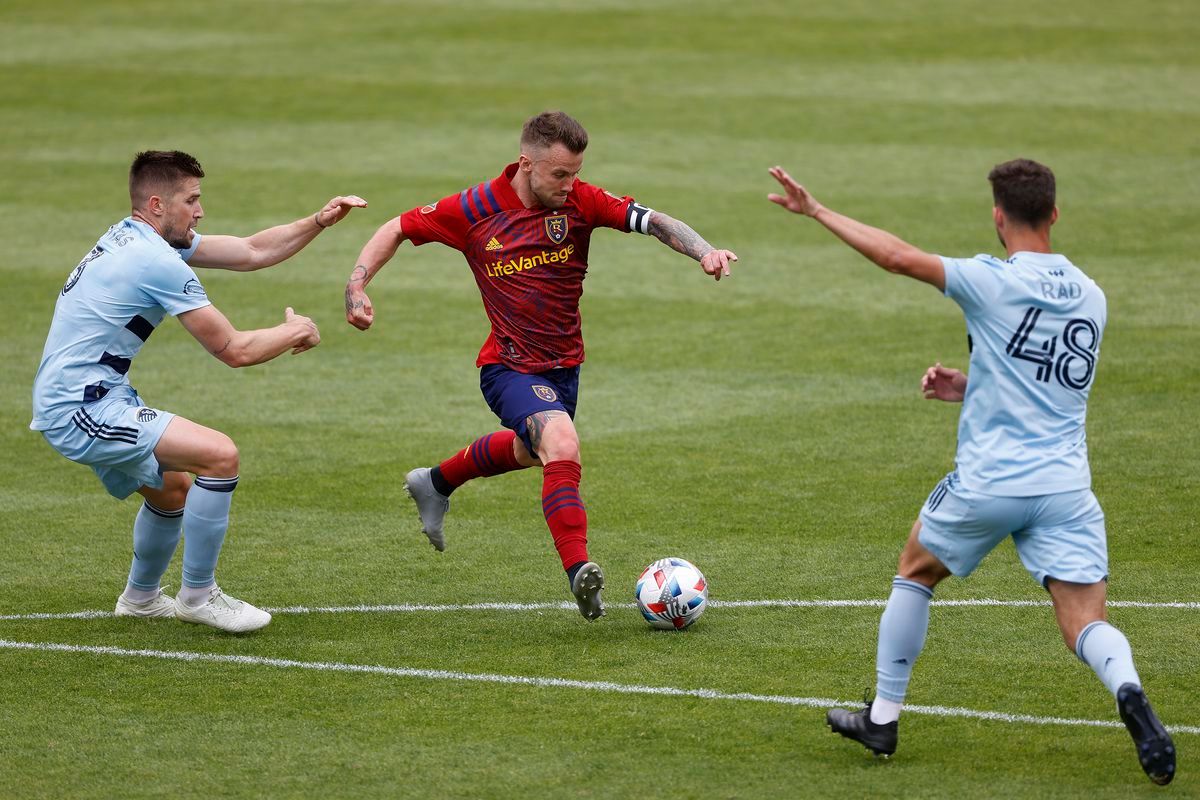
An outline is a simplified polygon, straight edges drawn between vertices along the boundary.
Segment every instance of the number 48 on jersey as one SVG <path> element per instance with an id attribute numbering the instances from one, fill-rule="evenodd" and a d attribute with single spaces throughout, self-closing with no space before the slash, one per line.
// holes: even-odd
<path id="1" fill-rule="evenodd" d="M 1064 387 L 1077 390 L 1085 389 L 1091 383 L 1094 373 L 1099 337 L 1099 331 L 1095 322 L 1087 318 L 1070 319 L 1064 326 L 1061 332 L 1044 340 L 1039 348 L 1028 346 L 1029 339 L 1033 334 L 1043 309 L 1028 307 L 1021 323 L 1006 347 L 1006 351 L 1010 357 L 1037 364 L 1036 380 L 1048 383 L 1052 376 Z M 1062 348 L 1058 346 L 1061 338 Z"/>

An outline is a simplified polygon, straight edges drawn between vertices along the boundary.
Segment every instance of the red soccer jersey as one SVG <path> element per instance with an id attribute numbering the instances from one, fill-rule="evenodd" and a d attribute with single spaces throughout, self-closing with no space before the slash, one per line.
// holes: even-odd
<path id="1" fill-rule="evenodd" d="M 479 354 L 476 366 L 499 363 L 524 374 L 581 364 L 585 358 L 579 309 L 591 233 L 595 227 L 645 231 L 649 211 L 628 197 L 619 198 L 577 178 L 563 209 L 525 208 L 510 183 L 518 167 L 514 162 L 496 178 L 426 206 L 405 212 L 400 218 L 404 235 L 418 246 L 435 240 L 462 252 L 474 273 L 492 329 Z"/>

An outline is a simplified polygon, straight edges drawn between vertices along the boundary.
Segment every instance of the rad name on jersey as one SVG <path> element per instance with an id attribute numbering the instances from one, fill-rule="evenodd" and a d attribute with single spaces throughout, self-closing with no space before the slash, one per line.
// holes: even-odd
<path id="1" fill-rule="evenodd" d="M 532 269 L 538 266 L 550 264 L 564 264 L 575 251 L 574 243 L 565 247 L 549 251 L 544 250 L 539 254 L 529 257 L 514 258 L 507 261 L 500 260 L 485 265 L 486 274 L 490 277 L 501 277 Z"/>

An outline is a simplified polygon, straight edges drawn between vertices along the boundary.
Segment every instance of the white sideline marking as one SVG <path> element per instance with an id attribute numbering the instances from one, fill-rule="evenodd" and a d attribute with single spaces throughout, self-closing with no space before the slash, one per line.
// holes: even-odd
<path id="1" fill-rule="evenodd" d="M 507 611 L 575 610 L 576 606 L 572 601 L 542 603 L 516 603 L 490 602 L 470 604 L 402 604 L 335 606 L 289 606 L 263 609 L 273 614 L 401 613 L 422 612 Z M 851 599 L 847 600 L 755 600 L 733 601 L 711 600 L 710 605 L 717 608 L 827 608 L 885 607 L 885 599 Z M 960 600 L 932 600 L 931 607 L 1051 607 L 1051 602 L 1047 600 L 964 599 Z M 92 619 L 114 617 L 113 611 L 88 610 L 75 612 L 14 614 L 0 615 L 0 621 L 79 619 Z M 1107 606 L 1113 608 L 1175 609 L 1200 610 L 1200 602 L 1108 601 Z M 634 603 L 608 604 L 612 607 L 635 607 Z"/>
<path id="2" fill-rule="evenodd" d="M 140 649 L 48 643 L 19 642 L 0 639 L 0 649 L 149 658 L 190 662 L 204 662 L 382 675 L 392 677 L 534 686 L 541 688 L 568 688 L 626 694 L 689 697 L 710 700 L 732 700 L 820 708 L 832 706 L 857 707 L 862 704 L 834 699 L 724 692 L 710 689 L 687 689 L 608 682 L 481 673 L 472 673 L 334 662 L 314 662 L 265 657 Z M 1047 717 L 940 706 L 905 705 L 905 713 L 1017 723 L 1113 728 L 1124 727 L 1116 721 Z M 1200 734 L 1200 726 L 1167 726 L 1170 732 L 1180 734 Z"/>

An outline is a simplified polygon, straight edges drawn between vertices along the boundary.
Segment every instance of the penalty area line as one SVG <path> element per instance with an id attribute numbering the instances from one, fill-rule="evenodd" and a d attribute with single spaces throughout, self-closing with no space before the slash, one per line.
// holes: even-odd
<path id="1" fill-rule="evenodd" d="M 823 698 L 788 696 L 630 684 L 612 682 L 483 673 L 474 673 L 334 662 L 305 661 L 267 657 L 95 646 L 45 642 L 22 642 L 0 639 L 0 649 L 65 653 L 189 662 L 257 666 L 325 672 L 368 674 L 390 677 L 526 686 L 538 688 L 561 688 L 622 694 L 695 698 L 707 700 L 753 702 L 824 709 L 831 706 L 858 707 L 859 703 Z M 1119 721 L 1064 718 L 977 710 L 960 707 L 905 705 L 905 713 L 1019 724 L 1050 725 L 1107 728 L 1123 728 Z M 1200 734 L 1200 726 L 1166 726 L 1174 734 Z"/>
<path id="2" fill-rule="evenodd" d="M 556 602 L 528 603 L 488 602 L 468 604 L 390 604 L 335 606 L 304 606 L 268 607 L 263 610 L 278 615 L 364 613 L 393 613 L 495 611 L 529 611 L 576 610 L 576 604 L 568 601 Z M 886 599 L 805 600 L 714 600 L 709 603 L 713 608 L 884 608 Z M 990 607 L 1023 608 L 1028 607 L 1052 607 L 1050 600 L 1005 600 L 985 599 L 933 600 L 930 606 L 967 608 Z M 0 615 L 0 621 L 94 619 L 115 617 L 113 611 L 87 610 L 86 611 L 9 614 Z M 1108 601 L 1108 608 L 1171 609 L 1200 610 L 1200 602 L 1190 601 L 1176 602 Z M 609 604 L 615 607 L 635 608 L 635 603 Z"/>

